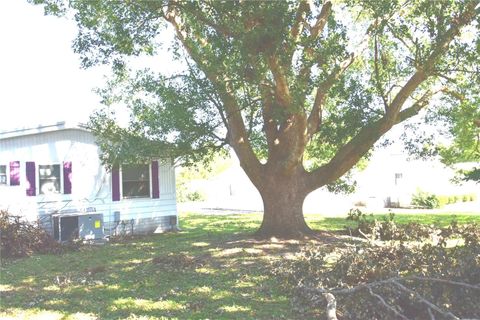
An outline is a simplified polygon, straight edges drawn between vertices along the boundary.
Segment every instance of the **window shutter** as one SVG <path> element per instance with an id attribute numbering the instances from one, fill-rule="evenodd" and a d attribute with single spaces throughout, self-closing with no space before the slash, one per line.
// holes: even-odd
<path id="1" fill-rule="evenodd" d="M 27 184 L 26 195 L 29 196 L 35 196 L 36 194 L 36 177 L 35 166 L 35 162 L 26 162 L 26 176 Z"/>
<path id="2" fill-rule="evenodd" d="M 64 162 L 63 165 L 63 174 L 64 188 L 63 193 L 66 194 L 71 194 L 72 192 L 72 184 L 71 180 L 72 170 L 72 162 Z"/>
<path id="3" fill-rule="evenodd" d="M 20 185 L 20 162 L 18 161 L 13 161 L 9 163 L 10 171 L 10 185 L 12 186 L 16 186 Z"/>
<path id="4" fill-rule="evenodd" d="M 112 201 L 119 201 L 120 199 L 120 178 L 119 167 L 118 165 L 114 165 L 112 168 Z"/>
<path id="5" fill-rule="evenodd" d="M 151 165 L 152 179 L 152 198 L 154 198 L 158 199 L 160 194 L 159 191 L 159 168 L 158 161 L 152 161 Z"/>

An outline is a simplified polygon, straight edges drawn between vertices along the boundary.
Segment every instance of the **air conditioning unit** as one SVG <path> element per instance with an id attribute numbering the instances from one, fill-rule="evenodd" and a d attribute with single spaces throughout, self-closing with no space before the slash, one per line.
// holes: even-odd
<path id="1" fill-rule="evenodd" d="M 79 213 L 77 214 L 63 214 L 53 215 L 53 222 L 54 238 L 59 241 L 67 241 L 75 239 L 92 240 L 104 239 L 104 231 L 103 214 L 93 213 Z"/>

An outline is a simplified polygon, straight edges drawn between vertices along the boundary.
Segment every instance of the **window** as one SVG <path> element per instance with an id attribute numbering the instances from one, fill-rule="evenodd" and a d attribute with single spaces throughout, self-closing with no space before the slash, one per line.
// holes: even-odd
<path id="1" fill-rule="evenodd" d="M 0 165 L 0 185 L 7 185 L 7 166 L 5 165 Z"/>
<path id="2" fill-rule="evenodd" d="M 39 180 L 40 194 L 56 194 L 61 193 L 61 172 L 59 163 L 54 165 L 39 165 Z"/>
<path id="3" fill-rule="evenodd" d="M 398 185 L 400 181 L 403 177 L 403 174 L 401 173 L 395 173 L 395 185 Z"/>
<path id="4" fill-rule="evenodd" d="M 131 198 L 150 197 L 150 172 L 149 165 L 123 165 L 122 168 L 122 193 L 124 198 Z"/>

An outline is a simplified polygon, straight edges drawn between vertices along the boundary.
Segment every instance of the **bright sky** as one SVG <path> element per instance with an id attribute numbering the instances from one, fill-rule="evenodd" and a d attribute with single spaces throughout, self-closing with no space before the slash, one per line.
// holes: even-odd
<path id="1" fill-rule="evenodd" d="M 91 89 L 101 86 L 104 72 L 99 69 L 85 70 L 80 69 L 79 56 L 75 55 L 71 47 L 72 41 L 76 34 L 76 28 L 74 22 L 50 16 L 44 16 L 42 7 L 29 4 L 25 1 L 17 0 L 0 0 L 0 37 L 1 41 L 0 62 L 0 130 L 63 121 L 70 121 L 85 122 L 92 111 L 100 106 L 99 98 Z"/>

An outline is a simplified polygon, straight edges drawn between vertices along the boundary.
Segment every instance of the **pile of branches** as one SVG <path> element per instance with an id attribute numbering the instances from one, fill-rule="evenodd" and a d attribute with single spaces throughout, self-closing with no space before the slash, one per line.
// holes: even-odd
<path id="1" fill-rule="evenodd" d="M 480 319 L 480 229 L 477 225 L 459 226 L 455 223 L 446 228 L 434 230 L 433 234 L 420 241 L 408 241 L 368 242 L 356 243 L 344 249 L 319 247 L 312 245 L 302 250 L 295 259 L 287 260 L 277 263 L 273 272 L 279 277 L 293 290 L 293 305 L 304 318 L 312 317 L 330 319 L 439 319 Z"/>
<path id="2" fill-rule="evenodd" d="M 34 253 L 61 253 L 65 248 L 60 244 L 36 222 L 27 221 L 22 217 L 10 214 L 8 211 L 0 210 L 0 256 L 3 258 L 16 258 L 28 256 Z"/>
<path id="3" fill-rule="evenodd" d="M 376 240 L 386 241 L 387 240 L 398 240 L 402 241 L 417 240 L 423 240 L 429 237 L 435 237 L 448 231 L 447 229 L 441 229 L 431 225 L 410 222 L 406 224 L 398 224 L 395 220 L 395 214 L 391 212 L 386 216 L 379 219 L 374 218 L 373 214 L 368 215 L 357 209 L 350 210 L 346 219 L 355 222 L 356 226 L 353 228 L 347 228 L 349 234 L 353 236 L 364 238 L 371 241 Z M 451 223 L 450 228 L 454 228 L 453 231 L 458 227 L 458 224 L 454 219 Z"/>

